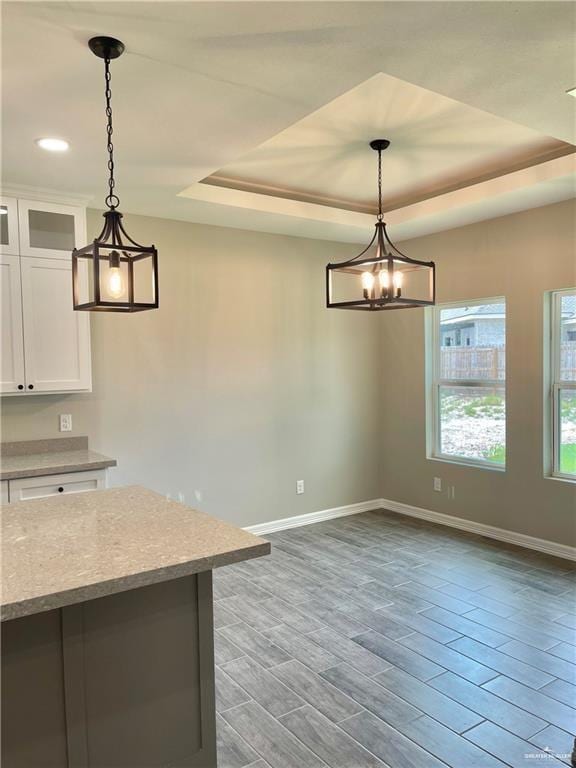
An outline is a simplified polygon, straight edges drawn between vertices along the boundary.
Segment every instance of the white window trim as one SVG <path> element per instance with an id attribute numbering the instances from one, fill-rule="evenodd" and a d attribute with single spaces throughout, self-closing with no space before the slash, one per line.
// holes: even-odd
<path id="1" fill-rule="evenodd" d="M 551 413 L 551 426 L 549 438 L 551 442 L 552 452 L 552 478 L 576 483 L 576 475 L 560 472 L 560 444 L 561 438 L 560 415 L 560 396 L 561 390 L 576 390 L 576 382 L 566 381 L 561 381 L 560 377 L 561 365 L 561 301 L 563 296 L 574 295 L 576 288 L 552 291 L 550 306 L 551 313 L 550 324 L 550 384 L 549 393 Z"/>
<path id="2" fill-rule="evenodd" d="M 440 387 L 462 387 L 503 388 L 507 398 L 507 381 L 487 379 L 475 380 L 441 379 L 439 370 L 440 362 L 440 316 L 441 310 L 465 306 L 469 307 L 497 303 L 506 303 L 506 298 L 501 296 L 437 304 L 426 311 L 426 335 L 427 407 L 427 459 L 498 472 L 506 472 L 506 463 L 500 464 L 487 460 L 442 453 L 440 449 L 441 441 L 440 407 Z M 505 338 L 507 334 L 507 325 L 505 325 Z"/>

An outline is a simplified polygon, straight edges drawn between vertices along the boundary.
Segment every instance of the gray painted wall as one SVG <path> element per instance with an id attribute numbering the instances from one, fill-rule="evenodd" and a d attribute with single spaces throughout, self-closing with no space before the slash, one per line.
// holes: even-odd
<path id="1" fill-rule="evenodd" d="M 88 434 L 93 447 L 118 459 L 118 468 L 110 471 L 113 484 L 141 484 L 176 498 L 181 491 L 187 503 L 242 526 L 377 498 L 380 490 L 378 473 L 379 321 L 362 313 L 329 311 L 324 308 L 324 264 L 353 255 L 355 247 L 128 215 L 128 229 L 137 241 L 158 245 L 160 262 L 160 310 L 128 316 L 92 314 L 93 394 L 2 399 L 2 440 L 58 437 L 58 413 L 72 413 L 74 434 Z M 100 213 L 90 211 L 88 233 L 100 229 Z M 305 495 L 295 495 L 296 479 L 305 479 Z"/>
<path id="2" fill-rule="evenodd" d="M 507 465 L 506 473 L 435 461 L 426 459 L 424 310 L 389 313 L 382 321 L 382 356 L 391 368 L 385 375 L 381 401 L 381 495 L 386 498 L 565 544 L 576 545 L 576 485 L 543 477 L 545 443 L 541 426 L 545 417 L 543 377 L 544 291 L 576 286 L 575 220 L 576 208 L 570 201 L 404 242 L 401 249 L 412 257 L 436 260 L 439 303 L 505 296 L 507 304 Z M 444 486 L 455 485 L 455 499 L 433 491 L 433 476 L 441 476 Z"/>
<path id="3" fill-rule="evenodd" d="M 543 292 L 576 285 L 573 203 L 566 202 L 406 242 L 402 247 L 409 255 L 437 260 L 439 301 L 453 301 L 506 295 L 508 318 L 508 464 L 506 474 L 427 460 L 425 444 L 424 318 L 422 309 L 373 315 L 324 310 L 324 263 L 354 254 L 353 246 L 129 216 L 129 228 L 139 242 L 156 242 L 160 252 L 160 310 L 135 316 L 93 315 L 94 392 L 90 395 L 5 398 L 2 404 L 3 440 L 57 437 L 58 413 L 73 413 L 75 434 L 88 434 L 94 447 L 119 459 L 111 478 L 115 484 L 138 483 L 174 496 L 182 491 L 186 502 L 242 526 L 382 497 L 560 542 L 576 544 L 576 486 L 543 477 Z M 435 474 L 457 489 L 454 501 L 431 489 Z M 89 212 L 89 233 L 99 228 L 99 213 Z M 305 479 L 306 494 L 295 495 L 295 479 Z"/>

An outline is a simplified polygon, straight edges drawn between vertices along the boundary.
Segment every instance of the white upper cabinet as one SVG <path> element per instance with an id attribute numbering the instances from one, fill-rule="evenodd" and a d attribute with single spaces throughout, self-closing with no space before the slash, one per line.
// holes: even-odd
<path id="1" fill-rule="evenodd" d="M 79 206 L 0 197 L 0 203 L 9 213 L 0 214 L 0 273 L 1 307 L 0 392 L 5 395 L 29 396 L 44 393 L 85 392 L 91 389 L 90 313 L 73 311 L 72 280 L 72 249 L 86 244 L 85 210 Z M 80 280 L 88 280 L 85 273 Z"/>
<path id="2" fill-rule="evenodd" d="M 14 198 L 0 196 L 0 253 L 4 254 L 19 255 L 18 221 L 18 215 L 17 200 Z"/>
<path id="3" fill-rule="evenodd" d="M 86 244 L 85 213 L 83 207 L 18 199 L 18 208 L 20 255 L 25 256 L 55 258 L 70 260 L 73 247 L 81 247 Z"/>
<path id="4" fill-rule="evenodd" d="M 91 386 L 90 334 L 88 312 L 74 312 L 72 301 L 72 273 L 71 260 L 22 257 L 21 264 L 23 322 L 26 381 L 26 390 L 37 392 L 54 392 L 90 390 Z"/>
<path id="5" fill-rule="evenodd" d="M 20 261 L 19 256 L 3 255 L 0 258 L 0 318 L 1 324 L 0 335 L 0 392 L 5 393 L 12 393 L 23 392 L 25 388 L 25 378 L 23 336 Z"/>

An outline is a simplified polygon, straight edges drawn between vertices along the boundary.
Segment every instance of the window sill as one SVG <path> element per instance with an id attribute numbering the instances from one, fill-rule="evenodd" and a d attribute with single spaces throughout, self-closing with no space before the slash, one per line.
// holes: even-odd
<path id="1" fill-rule="evenodd" d="M 499 465 L 489 462 L 469 460 L 453 457 L 430 455 L 426 458 L 431 461 L 446 463 L 464 467 L 505 473 L 506 469 L 506 465 Z"/>
<path id="2" fill-rule="evenodd" d="M 561 475 L 544 475 L 544 479 L 576 485 L 576 477 L 573 477 Z"/>

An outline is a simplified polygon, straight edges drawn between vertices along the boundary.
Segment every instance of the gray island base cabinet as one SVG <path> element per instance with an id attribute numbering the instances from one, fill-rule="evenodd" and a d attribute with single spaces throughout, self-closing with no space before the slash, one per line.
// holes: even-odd
<path id="1" fill-rule="evenodd" d="M 9 601 L 11 618 L 2 622 L 2 768 L 216 768 L 212 569 L 170 578 L 164 564 L 156 582 L 129 589 L 103 588 L 108 594 L 67 604 L 71 591 L 54 591 L 41 597 L 28 587 L 27 599 Z M 234 562 L 268 553 L 269 543 L 215 520 L 215 552 L 211 562 Z M 160 500 L 168 512 L 177 509 L 178 525 L 168 525 L 167 546 L 181 522 L 188 523 L 179 510 L 191 512 L 188 535 L 193 542 L 196 516 L 201 516 L 200 547 L 196 541 L 200 564 L 207 554 L 206 536 L 211 518 L 145 491 L 146 500 Z M 82 494 L 80 499 L 130 492 L 137 502 L 142 489 L 131 488 Z M 66 501 L 70 511 L 73 497 L 16 504 L 10 509 L 48 505 Z M 181 553 L 175 553 L 175 574 L 182 569 Z M 62 605 L 42 611 L 39 598 L 48 606 L 53 601 Z M 227 539 L 226 547 L 218 546 L 217 536 Z M 139 576 L 154 580 L 148 573 Z"/>

